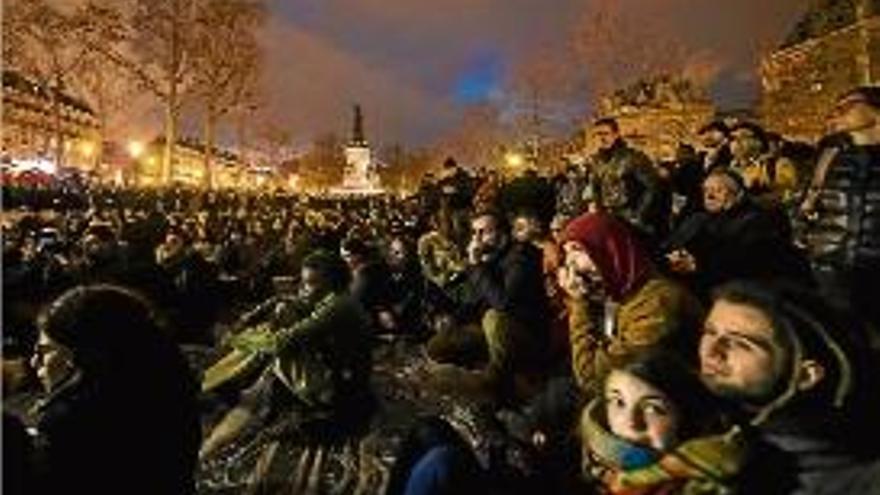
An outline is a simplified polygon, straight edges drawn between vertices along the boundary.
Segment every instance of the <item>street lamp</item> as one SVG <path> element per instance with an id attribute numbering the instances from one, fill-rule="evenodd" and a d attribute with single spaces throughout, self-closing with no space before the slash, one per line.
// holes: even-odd
<path id="1" fill-rule="evenodd" d="M 140 157 L 143 153 L 145 149 L 144 144 L 139 141 L 131 141 L 128 145 L 128 149 L 129 153 L 132 157 L 136 159 Z"/>
<path id="2" fill-rule="evenodd" d="M 90 141 L 83 141 L 80 145 L 80 150 L 82 154 L 85 158 L 91 158 L 95 151 L 95 144 Z"/>
<path id="3" fill-rule="evenodd" d="M 505 155 L 505 160 L 508 166 L 513 167 L 518 167 L 522 166 L 524 162 L 524 158 L 521 154 L 515 153 L 509 153 Z"/>

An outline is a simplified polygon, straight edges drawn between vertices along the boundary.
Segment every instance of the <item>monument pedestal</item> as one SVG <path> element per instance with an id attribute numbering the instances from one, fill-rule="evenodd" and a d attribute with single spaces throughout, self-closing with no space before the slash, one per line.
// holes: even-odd
<path id="1" fill-rule="evenodd" d="M 356 105 L 353 136 L 345 150 L 346 165 L 342 185 L 330 189 L 330 193 L 334 195 L 357 196 L 381 194 L 383 192 L 373 159 L 371 150 L 364 136 L 362 118 L 360 107 Z"/>

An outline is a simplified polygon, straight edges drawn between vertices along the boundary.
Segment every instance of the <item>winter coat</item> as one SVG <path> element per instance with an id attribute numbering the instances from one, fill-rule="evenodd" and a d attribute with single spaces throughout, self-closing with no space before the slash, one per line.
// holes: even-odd
<path id="1" fill-rule="evenodd" d="M 582 390 L 590 390 L 594 387 L 596 378 L 608 370 L 609 358 L 629 355 L 647 350 L 660 345 L 686 349 L 689 343 L 696 340 L 695 330 L 702 317 L 702 309 L 700 303 L 680 285 L 668 279 L 653 275 L 644 284 L 622 299 L 620 303 L 606 303 L 603 329 L 597 328 L 586 301 L 569 301 L 569 334 L 572 358 L 573 373 Z"/>
<path id="2" fill-rule="evenodd" d="M 666 253 L 683 248 L 694 257 L 696 262 L 696 272 L 693 276 L 694 287 L 700 294 L 705 294 L 714 287 L 729 280 L 782 277 L 802 280 L 811 277 L 805 260 L 787 235 L 788 231 L 787 219 L 781 218 L 749 200 L 745 200 L 730 209 L 716 214 L 699 212 L 684 220 L 661 247 Z"/>
<path id="3" fill-rule="evenodd" d="M 352 296 L 373 319 L 373 324 L 377 323 L 376 319 L 379 312 L 391 310 L 394 297 L 390 268 L 383 262 L 369 262 L 353 270 L 350 291 Z"/>
<path id="4" fill-rule="evenodd" d="M 219 375 L 245 372 L 250 367 L 249 363 L 261 356 L 273 357 L 271 365 L 276 376 L 298 399 L 315 408 L 330 408 L 362 396 L 367 392 L 371 366 L 369 338 L 371 334 L 368 318 L 357 302 L 347 294 L 331 293 L 316 303 L 306 315 L 298 314 L 291 320 L 271 325 L 258 326 L 235 337 L 232 342 L 233 352 L 207 371 L 203 389 L 209 389 L 207 378 L 211 377 L 211 389 L 229 378 Z"/>
<path id="5" fill-rule="evenodd" d="M 593 194 L 599 206 L 605 210 L 647 232 L 653 232 L 653 226 L 666 221 L 662 216 L 662 198 L 661 181 L 649 158 L 642 152 L 628 146 L 623 140 L 619 140 L 610 149 L 598 152 L 592 159 L 593 164 L 591 181 L 593 188 Z"/>
<path id="6" fill-rule="evenodd" d="M 586 201 L 589 197 L 588 182 L 585 177 L 566 177 L 564 181 L 558 188 L 556 195 L 556 212 L 559 214 L 573 216 L 578 215 L 583 212 L 586 206 Z"/>
<path id="7" fill-rule="evenodd" d="M 193 382 L 188 377 L 176 376 L 176 384 L 165 379 L 165 370 L 140 370 L 141 377 L 98 382 L 76 374 L 57 389 L 40 408 L 36 449 L 38 478 L 42 480 L 42 493 L 82 493 L 185 494 L 194 493 L 193 473 L 201 436 Z M 155 363 L 171 369 L 176 366 L 171 363 Z M 129 375 L 122 370 L 118 370 L 119 378 Z"/>
<path id="8" fill-rule="evenodd" d="M 805 244 L 810 248 L 810 257 L 815 264 L 835 269 L 851 269 L 861 266 L 880 264 L 880 146 L 860 146 L 847 148 L 838 154 L 829 167 L 823 184 L 814 191 L 818 196 L 815 208 L 818 217 L 807 226 Z"/>
<path id="9" fill-rule="evenodd" d="M 460 308 L 460 320 L 469 321 L 481 319 L 487 310 L 493 309 L 505 314 L 535 334 L 545 336 L 549 320 L 549 303 L 545 289 L 542 266 L 543 258 L 542 252 L 532 244 L 512 242 L 495 260 L 470 267 L 467 271 L 464 287 L 454 296 Z"/>

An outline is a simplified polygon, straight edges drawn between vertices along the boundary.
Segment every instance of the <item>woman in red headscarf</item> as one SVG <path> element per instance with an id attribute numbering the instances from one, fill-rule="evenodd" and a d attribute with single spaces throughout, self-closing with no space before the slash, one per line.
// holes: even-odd
<path id="1" fill-rule="evenodd" d="M 658 273 L 635 233 L 624 223 L 605 213 L 587 213 L 574 219 L 566 226 L 563 238 L 566 263 L 559 273 L 560 285 L 568 295 L 569 325 L 573 371 L 579 385 L 586 390 L 590 389 L 596 377 L 606 370 L 610 358 L 625 357 L 659 347 L 681 350 L 687 359 L 693 353 L 696 331 L 702 320 L 702 309 L 697 299 L 681 286 Z M 600 326 L 592 316 L 591 303 L 605 304 Z"/>

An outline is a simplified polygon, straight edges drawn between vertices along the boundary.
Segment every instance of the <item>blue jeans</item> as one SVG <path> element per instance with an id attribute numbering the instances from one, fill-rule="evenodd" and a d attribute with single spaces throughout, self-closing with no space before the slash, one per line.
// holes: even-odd
<path id="1" fill-rule="evenodd" d="M 414 465 L 407 482 L 404 495 L 447 495 L 467 493 L 479 493 L 482 484 L 480 467 L 474 463 L 473 457 L 450 445 L 441 445 L 431 449 Z"/>

